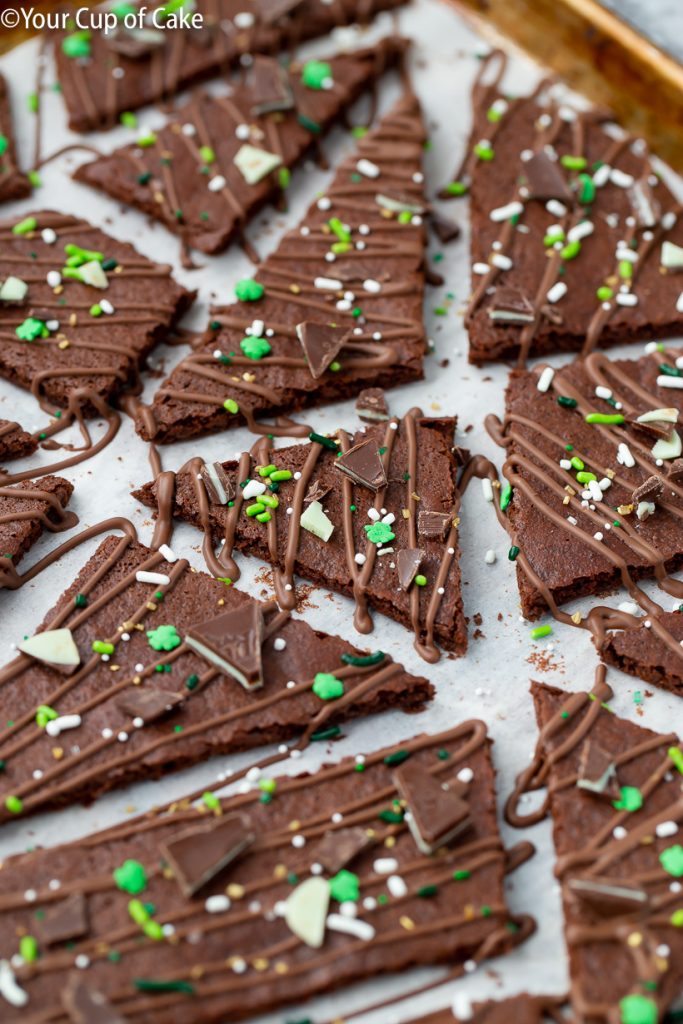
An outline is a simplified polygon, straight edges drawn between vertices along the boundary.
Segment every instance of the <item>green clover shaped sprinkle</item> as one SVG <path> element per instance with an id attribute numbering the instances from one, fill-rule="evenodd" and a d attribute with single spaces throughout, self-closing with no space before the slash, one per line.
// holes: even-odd
<path id="1" fill-rule="evenodd" d="M 37 710 L 36 715 L 36 722 L 39 728 L 45 728 L 48 722 L 56 719 L 59 717 L 57 711 L 46 705 L 40 705 Z"/>
<path id="2" fill-rule="evenodd" d="M 310 60 L 303 66 L 301 80 L 306 87 L 315 90 L 321 90 L 329 87 L 328 83 L 332 83 L 332 69 L 330 64 L 322 61 Z"/>
<path id="3" fill-rule="evenodd" d="M 240 347 L 244 355 L 248 358 L 257 361 L 268 355 L 272 349 L 268 341 L 264 338 L 250 336 L 243 338 L 240 342 Z"/>
<path id="4" fill-rule="evenodd" d="M 73 59 L 89 57 L 91 54 L 91 44 L 90 46 L 91 33 L 87 30 L 83 30 L 64 37 L 62 41 L 62 50 L 65 56 Z"/>
<path id="5" fill-rule="evenodd" d="M 677 844 L 663 850 L 659 857 L 660 863 L 666 872 L 676 878 L 683 878 L 683 846 Z"/>
<path id="6" fill-rule="evenodd" d="M 132 859 L 128 859 L 119 867 L 114 870 L 113 875 L 114 882 L 119 889 L 133 895 L 137 895 L 146 888 L 147 880 L 146 872 L 144 866 L 138 861 Z"/>
<path id="7" fill-rule="evenodd" d="M 317 673 L 312 686 L 312 690 L 320 699 L 324 701 L 337 699 L 343 695 L 345 691 L 343 683 L 332 674 L 328 673 Z"/>
<path id="8" fill-rule="evenodd" d="M 148 639 L 149 644 L 155 651 L 172 651 L 182 643 L 182 639 L 178 634 L 175 626 L 171 625 L 163 624 L 152 630 L 148 630 L 146 634 Z"/>
<path id="9" fill-rule="evenodd" d="M 379 546 L 390 542 L 395 539 L 395 535 L 388 524 L 380 522 L 376 522 L 364 526 L 368 538 L 371 542 Z"/>
<path id="10" fill-rule="evenodd" d="M 656 1003 L 648 997 L 638 994 L 631 994 L 620 1000 L 619 1004 L 621 1024 L 657 1024 L 658 1014 Z"/>
<path id="11" fill-rule="evenodd" d="M 357 875 L 347 870 L 340 870 L 329 882 L 331 897 L 341 903 L 348 901 L 358 901 L 360 894 L 360 883 Z"/>
<path id="12" fill-rule="evenodd" d="M 235 286 L 235 295 L 239 301 L 248 302 L 258 301 L 263 296 L 265 289 L 263 285 L 255 280 L 250 278 L 244 278 L 237 282 Z"/>
<path id="13" fill-rule="evenodd" d="M 639 789 L 635 787 L 623 786 L 620 790 L 621 795 L 619 800 L 613 802 L 613 806 L 618 810 L 625 810 L 628 812 L 634 812 L 640 809 L 643 804 L 643 800 L 642 795 Z"/>
<path id="14" fill-rule="evenodd" d="M 31 341 L 49 336 L 49 331 L 43 321 L 33 317 L 27 317 L 21 324 L 16 327 L 15 332 L 18 338 L 22 340 Z"/>

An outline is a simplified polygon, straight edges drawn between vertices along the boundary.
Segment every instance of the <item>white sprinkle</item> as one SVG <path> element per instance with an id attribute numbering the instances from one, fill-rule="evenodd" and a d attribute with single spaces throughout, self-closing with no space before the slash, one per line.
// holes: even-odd
<path id="1" fill-rule="evenodd" d="M 553 380 L 555 371 L 551 366 L 546 366 L 538 377 L 537 386 L 537 390 L 544 393 L 547 392 Z"/>
<path id="2" fill-rule="evenodd" d="M 616 826 L 612 832 L 613 837 L 618 840 L 622 840 L 626 838 L 627 834 L 627 830 L 622 826 Z"/>
<path id="3" fill-rule="evenodd" d="M 580 240 L 591 235 L 594 231 L 594 224 L 590 221 L 586 220 L 574 225 L 567 233 L 567 240 L 569 241 Z"/>
<path id="4" fill-rule="evenodd" d="M 29 889 L 24 892 L 24 898 L 26 902 L 34 902 L 37 897 L 37 892 L 33 889 Z"/>
<path id="5" fill-rule="evenodd" d="M 60 273 L 56 270 L 52 270 L 47 273 L 46 278 L 47 282 L 50 287 L 54 288 L 60 285 L 62 278 Z"/>
<path id="6" fill-rule="evenodd" d="M 375 932 L 374 927 L 367 922 L 357 919 L 348 918 L 340 914 L 329 914 L 326 921 L 327 928 L 333 931 L 349 934 L 364 941 L 369 941 L 374 938 Z"/>
<path id="7" fill-rule="evenodd" d="M 677 300 L 676 304 L 676 308 L 677 312 L 683 312 L 683 292 L 681 292 Z"/>
<path id="8" fill-rule="evenodd" d="M 104 728 L 101 732 L 102 738 L 106 740 L 111 739 L 113 735 L 113 731 L 109 728 Z"/>
<path id="9" fill-rule="evenodd" d="M 618 610 L 627 614 L 634 615 L 638 613 L 639 609 L 638 605 L 634 602 L 625 601 L 618 604 Z"/>
<path id="10" fill-rule="evenodd" d="M 546 210 L 554 216 L 557 217 L 563 217 L 567 212 L 567 207 L 557 199 L 551 199 L 546 204 Z"/>
<path id="11" fill-rule="evenodd" d="M 577 526 L 578 522 L 576 518 L 573 516 L 569 515 L 568 517 L 567 515 L 567 521 L 573 526 Z"/>
<path id="12" fill-rule="evenodd" d="M 669 956 L 671 951 L 669 946 L 663 943 L 656 947 L 656 952 L 658 956 L 665 958 Z"/>
<path id="13" fill-rule="evenodd" d="M 357 552 L 354 557 L 354 561 L 359 565 L 363 565 L 366 560 L 366 555 L 360 552 Z"/>
<path id="14" fill-rule="evenodd" d="M 469 1020 L 473 1017 L 472 1005 L 469 997 L 464 993 L 457 993 L 454 997 L 452 1003 L 452 1011 L 455 1018 L 462 1021 Z"/>
<path id="15" fill-rule="evenodd" d="M 158 585 L 166 585 L 170 584 L 170 577 L 164 574 L 142 570 L 138 570 L 136 573 L 136 581 L 142 583 L 148 583 Z"/>
<path id="16" fill-rule="evenodd" d="M 9 961 L 4 959 L 0 961 L 0 995 L 11 1005 L 15 1007 L 23 1007 L 29 1002 L 29 996 L 18 984 Z"/>
<path id="17" fill-rule="evenodd" d="M 363 283 L 363 287 L 365 291 L 371 293 L 375 294 L 381 292 L 381 283 L 373 279 L 366 279 Z"/>
<path id="18" fill-rule="evenodd" d="M 610 174 L 610 182 L 620 188 L 630 188 L 634 185 L 634 180 L 633 176 L 624 172 L 617 168 L 612 168 Z"/>
<path id="19" fill-rule="evenodd" d="M 375 873 L 382 875 L 388 875 L 394 872 L 398 869 L 398 862 L 393 858 L 379 858 L 373 862 L 373 869 Z"/>
<path id="20" fill-rule="evenodd" d="M 401 898 L 407 895 L 408 889 L 404 879 L 398 875 L 391 875 L 387 880 L 387 887 L 391 895 L 397 898 Z"/>
<path id="21" fill-rule="evenodd" d="M 338 291 L 342 289 L 342 282 L 336 279 L 324 277 L 316 277 L 314 281 L 314 288 L 321 290 L 327 290 Z"/>
<path id="22" fill-rule="evenodd" d="M 472 769 L 468 767 L 465 767 L 459 771 L 456 776 L 459 781 L 468 784 L 473 781 L 474 777 L 474 773 Z"/>
<path id="23" fill-rule="evenodd" d="M 375 507 L 370 507 L 367 512 L 368 518 L 374 522 L 379 521 L 380 517 L 380 513 Z"/>
<path id="24" fill-rule="evenodd" d="M 629 292 L 625 293 L 621 292 L 616 296 L 616 303 L 621 306 L 626 307 L 635 307 L 638 303 L 638 297 L 634 294 Z"/>
<path id="25" fill-rule="evenodd" d="M 357 161 L 356 166 L 357 171 L 364 176 L 370 178 L 375 179 L 379 177 L 381 173 L 379 166 L 372 162 L 364 158 Z"/>
<path id="26" fill-rule="evenodd" d="M 306 844 L 306 838 L 302 835 L 298 834 L 294 835 L 291 841 L 293 847 L 297 849 L 303 848 Z"/>
<path id="27" fill-rule="evenodd" d="M 678 831 L 678 824 L 672 820 L 668 820 L 663 822 L 658 823 L 655 829 L 656 835 L 661 838 L 668 838 L 675 835 Z"/>
<path id="28" fill-rule="evenodd" d="M 254 15 L 250 12 L 246 11 L 244 12 L 240 12 L 235 15 L 233 19 L 235 26 L 240 29 L 248 29 L 252 27 L 254 23 Z"/>
<path id="29" fill-rule="evenodd" d="M 74 963 L 77 968 L 82 970 L 87 969 L 90 965 L 90 959 L 87 955 L 83 954 L 79 954 L 74 958 Z"/>
<path id="30" fill-rule="evenodd" d="M 598 531 L 593 535 L 594 537 L 597 541 L 601 541 L 603 540 L 603 536 L 602 532 Z"/>
<path id="31" fill-rule="evenodd" d="M 599 188 L 604 187 L 609 180 L 612 168 L 607 164 L 603 164 L 593 175 L 592 180 L 595 186 Z"/>
<path id="32" fill-rule="evenodd" d="M 61 732 L 76 728 L 81 725 L 81 716 L 76 714 L 62 716 L 47 722 L 45 729 L 46 733 L 51 737 L 55 737 L 59 736 Z"/>
<path id="33" fill-rule="evenodd" d="M 286 641 L 282 638 L 279 637 L 274 640 L 273 646 L 276 651 L 281 651 L 285 649 L 287 645 L 286 646 Z"/>
<path id="34" fill-rule="evenodd" d="M 235 973 L 240 974 L 244 973 L 247 969 L 247 964 L 243 959 L 238 957 L 232 963 L 232 968 Z"/>
<path id="35" fill-rule="evenodd" d="M 166 561 L 170 563 L 177 561 L 177 555 L 173 551 L 167 544 L 164 544 L 159 547 L 159 552 Z"/>
<path id="36" fill-rule="evenodd" d="M 490 261 L 492 265 L 504 271 L 510 270 L 513 266 L 513 262 L 511 258 L 501 253 L 494 253 L 491 257 Z"/>
<path id="37" fill-rule="evenodd" d="M 491 481 L 488 477 L 484 477 L 481 481 L 481 485 L 484 498 L 487 502 L 492 502 L 494 497 L 492 485 Z"/>
<path id="38" fill-rule="evenodd" d="M 356 918 L 358 913 L 358 909 L 354 901 L 348 900 L 342 902 L 339 907 L 339 911 L 342 916 L 349 918 Z"/>
<path id="39" fill-rule="evenodd" d="M 628 446 L 623 442 L 619 444 L 617 452 L 617 462 L 629 468 L 635 467 L 635 460 Z"/>
<path id="40" fill-rule="evenodd" d="M 205 909 L 207 913 L 215 913 L 224 912 L 230 909 L 231 902 L 228 896 L 223 894 L 215 894 L 208 897 L 205 901 Z"/>
<path id="41" fill-rule="evenodd" d="M 128 733 L 124 731 L 122 731 L 118 733 L 117 737 L 118 741 L 123 743 L 127 741 L 129 737 L 128 738 Z"/>
<path id="42" fill-rule="evenodd" d="M 517 201 L 513 201 L 501 207 L 492 210 L 489 215 L 491 220 L 495 222 L 500 222 L 508 220 L 523 213 L 524 207 L 522 203 Z"/>
<path id="43" fill-rule="evenodd" d="M 225 177 L 221 175 L 215 175 L 208 183 L 208 190 L 215 193 L 220 191 L 225 187 L 227 183 Z"/>
<path id="44" fill-rule="evenodd" d="M 243 496 L 244 500 L 248 500 L 266 492 L 266 484 L 256 479 L 251 479 L 243 489 Z"/>
<path id="45" fill-rule="evenodd" d="M 475 262 L 472 268 L 472 272 L 476 275 L 483 276 L 489 273 L 490 269 L 489 264 L 481 262 Z"/>
<path id="46" fill-rule="evenodd" d="M 605 400 L 609 400 L 613 394 L 611 389 L 601 385 L 597 385 L 595 389 L 595 395 L 600 398 Z"/>
<path id="47" fill-rule="evenodd" d="M 143 727 L 144 725 L 144 720 L 140 717 L 135 717 L 132 721 L 133 726 L 138 729 Z"/>
<path id="48" fill-rule="evenodd" d="M 683 377 L 676 377 L 662 374 L 656 378 L 656 385 L 663 388 L 678 389 L 683 389 Z"/>
<path id="49" fill-rule="evenodd" d="M 564 297 L 568 290 L 567 285 L 563 282 L 556 282 L 548 291 L 546 297 L 548 302 L 555 303 Z"/>
<path id="50" fill-rule="evenodd" d="M 624 245 L 623 243 L 619 243 L 616 252 L 617 260 L 629 262 L 633 264 L 637 262 L 639 258 L 639 254 L 633 249 Z"/>
<path id="51" fill-rule="evenodd" d="M 496 560 L 496 555 L 494 549 L 488 549 L 485 555 L 485 562 L 490 565 L 494 564 Z"/>
<path id="52" fill-rule="evenodd" d="M 50 245 L 55 243 L 57 239 L 57 235 L 55 231 L 51 228 L 46 228 L 42 230 L 41 235 L 42 238 L 45 243 Z"/>
<path id="53" fill-rule="evenodd" d="M 181 130 L 183 135 L 187 137 L 193 137 L 196 133 L 196 126 L 192 123 L 188 122 L 183 124 Z"/>

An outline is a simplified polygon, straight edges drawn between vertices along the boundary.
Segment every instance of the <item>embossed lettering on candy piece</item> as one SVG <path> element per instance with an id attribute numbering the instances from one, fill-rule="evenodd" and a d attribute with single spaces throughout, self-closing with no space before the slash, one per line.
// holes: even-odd
<path id="1" fill-rule="evenodd" d="M 243 606 L 223 613 L 206 623 L 194 625 L 186 634 L 186 643 L 194 650 L 222 672 L 231 675 L 247 690 L 263 687 L 262 661 L 263 617 L 260 607 L 253 601 Z"/>

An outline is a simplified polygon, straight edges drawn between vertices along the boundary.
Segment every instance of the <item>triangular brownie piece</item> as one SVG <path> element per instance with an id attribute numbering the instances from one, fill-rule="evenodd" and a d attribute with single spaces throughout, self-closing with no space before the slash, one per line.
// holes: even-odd
<path id="1" fill-rule="evenodd" d="M 414 409 L 402 420 L 368 426 L 352 436 L 341 430 L 333 437 L 310 434 L 310 442 L 272 450 L 266 437 L 255 453 L 243 453 L 241 460 L 222 463 L 222 471 L 231 479 L 236 498 L 229 503 L 214 502 L 205 487 L 201 458 L 190 460 L 177 474 L 174 496 L 165 473 L 162 515 L 165 520 L 175 515 L 206 531 L 204 553 L 214 574 L 234 579 L 239 571 L 232 558 L 233 548 L 274 564 L 276 596 L 282 608 L 296 607 L 295 575 L 356 599 L 354 625 L 363 634 L 372 631 L 371 608 L 395 619 L 414 632 L 416 649 L 429 661 L 439 660 L 437 644 L 460 655 L 466 650 L 467 632 L 462 603 L 458 543 L 459 508 L 458 465 L 453 446 L 455 418 L 428 419 Z M 360 444 L 370 445 L 381 460 L 387 484 L 378 489 L 356 482 L 338 469 L 339 457 Z M 421 556 L 419 569 L 408 583 L 398 556 L 406 549 L 413 551 L 419 546 Z M 149 507 L 158 507 L 158 486 L 152 481 L 133 494 Z M 423 514 L 429 510 L 444 517 L 445 527 L 436 534 Z M 225 540 L 218 561 L 212 556 L 216 545 Z"/>
<path id="2" fill-rule="evenodd" d="M 73 491 L 73 485 L 65 479 L 57 476 L 46 476 L 37 481 L 29 480 L 8 486 L 0 486 L 0 588 L 14 589 L 21 585 L 21 578 L 15 568 L 23 556 L 41 536 L 44 531 L 59 532 L 70 529 L 79 522 L 75 514 L 65 510 Z"/>
<path id="3" fill-rule="evenodd" d="M 103 414 L 103 406 L 135 382 L 146 357 L 190 305 L 195 295 L 172 280 L 170 267 L 151 262 L 133 248 L 75 217 L 44 210 L 0 223 L 0 276 L 4 290 L 12 279 L 12 299 L 0 297 L 0 376 L 34 392 L 52 410 L 54 405 L 65 409 L 73 400 L 85 415 Z"/>
<path id="4" fill-rule="evenodd" d="M 3 1024 L 16 1024 L 62 1001 L 75 976 L 125 1019 L 192 1021 L 200 1004 L 203 1024 L 250 1019 L 384 973 L 404 973 L 413 967 L 447 965 L 455 973 L 516 947 L 526 932 L 506 906 L 505 876 L 530 855 L 529 842 L 505 850 L 499 833 L 490 745 L 483 722 L 466 721 L 434 736 L 417 736 L 392 747 L 353 756 L 312 773 L 274 775 L 272 768 L 252 769 L 238 791 L 226 797 L 208 790 L 203 796 L 176 801 L 169 813 L 155 812 L 52 849 L 36 849 L 4 860 L 0 878 L 0 951 L 5 973 L 5 988 L 21 994 L 21 1004 L 3 1005 Z M 399 763 L 414 765 L 448 788 L 463 785 L 473 824 L 470 832 L 432 856 L 420 851 L 406 823 L 394 776 Z M 36 921 L 61 901 L 79 894 L 87 901 L 89 932 L 65 944 L 45 946 Z M 351 821 L 365 837 L 346 867 L 330 866 L 329 849 L 335 838 L 345 846 Z M 21 948 L 35 950 L 39 961 L 16 956 L 19 935 L 35 937 Z"/>
<path id="5" fill-rule="evenodd" d="M 134 4 L 123 8 L 112 7 L 106 14 L 119 20 L 115 28 L 104 31 L 74 29 L 59 35 L 56 48 L 57 73 L 69 116 L 69 128 L 78 132 L 112 127 L 119 119 L 128 124 L 132 110 L 171 96 L 189 86 L 251 59 L 255 56 L 295 47 L 308 38 L 324 37 L 341 25 L 370 21 L 378 12 L 397 8 L 404 0 L 337 0 L 333 3 L 322 3 L 318 0 L 260 0 L 247 6 L 238 0 L 197 0 L 189 11 L 141 8 L 142 26 Z M 178 19 L 190 19 L 180 25 Z"/>
<path id="6" fill-rule="evenodd" d="M 235 289 L 240 301 L 230 306 L 214 308 L 206 339 L 178 365 L 137 419 L 137 431 L 147 440 L 166 442 L 245 424 L 255 427 L 254 419 L 355 396 L 362 386 L 392 387 L 421 377 L 425 343 L 422 314 L 425 231 L 422 221 L 425 203 L 421 168 L 424 128 L 417 99 L 409 93 L 359 142 L 355 152 L 343 160 L 331 185 L 312 205 L 298 227 L 288 233 L 251 279 L 240 281 Z M 296 328 L 310 323 L 347 328 L 353 334 L 323 375 L 310 369 Z"/>
<path id="7" fill-rule="evenodd" d="M 324 62 L 292 63 L 286 73 L 286 90 L 291 101 L 286 107 L 259 114 L 264 105 L 273 106 L 272 78 L 280 69 L 275 58 L 260 57 L 228 96 L 199 92 L 163 127 L 107 155 L 80 165 L 73 177 L 87 183 L 159 220 L 186 244 L 207 253 L 220 252 L 242 231 L 253 215 L 267 203 L 280 196 L 289 179 L 289 171 L 314 145 L 317 138 L 345 113 L 357 96 L 403 55 L 407 43 L 390 36 L 371 49 L 336 56 Z M 270 69 L 267 83 L 263 73 Z"/>
<path id="8" fill-rule="evenodd" d="M 393 707 L 415 710 L 431 697 L 432 689 L 426 679 L 410 675 L 380 651 L 368 656 L 339 638 L 311 629 L 307 624 L 199 572 L 194 572 L 168 548 L 155 552 L 127 536 L 106 538 L 46 619 L 36 637 L 58 628 L 61 653 L 68 637 L 69 674 L 39 658 L 20 654 L 0 674 L 13 723 L 5 728 L 0 749 L 0 819 L 93 799 L 105 791 L 138 780 L 151 779 L 210 757 L 301 736 L 336 736 L 339 721 Z M 192 650 L 186 639 L 192 629 L 223 614 L 254 608 L 264 621 L 262 649 L 263 687 L 251 693 Z"/>
<path id="9" fill-rule="evenodd" d="M 17 200 L 27 197 L 31 192 L 31 185 L 27 176 L 20 171 L 18 165 L 13 126 L 10 91 L 6 78 L 0 73 L 0 203 L 12 200 Z M 0 285 L 0 302 L 2 289 Z"/>
<path id="10" fill-rule="evenodd" d="M 506 460 L 502 471 L 512 489 L 504 487 L 500 498 L 504 522 L 510 534 L 523 612 L 530 619 L 571 599 L 611 591 L 622 585 L 629 587 L 628 601 L 641 600 L 637 582 L 642 576 L 664 576 L 683 566 L 683 485 L 677 461 L 681 451 L 683 435 L 682 351 L 652 344 L 648 354 L 637 360 L 611 360 L 599 353 L 558 369 L 540 366 L 531 371 L 513 371 L 508 383 L 504 424 L 488 421 L 495 438 L 505 447 Z M 642 609 L 650 615 L 652 605 L 642 596 Z M 672 598 L 662 593 L 669 609 Z"/>
<path id="11" fill-rule="evenodd" d="M 654 167 L 645 143 L 617 130 L 604 111 L 593 109 L 578 111 L 553 97 L 551 89 L 539 88 L 531 96 L 509 99 L 501 87 L 502 71 L 488 88 L 481 81 L 474 91 L 474 126 L 463 167 L 445 191 L 455 194 L 470 190 L 472 293 L 466 316 L 472 363 L 518 357 L 522 365 L 528 356 L 580 350 L 584 355 L 598 347 L 681 333 L 683 329 L 683 285 L 679 272 L 683 262 L 683 222 L 676 199 Z M 502 291 L 516 289 L 533 313 L 530 320 L 506 314 L 500 303 Z M 497 53 L 491 60 L 505 60 Z"/>
<path id="12" fill-rule="evenodd" d="M 661 735 L 615 716 L 606 703 L 613 694 L 600 674 L 592 693 L 569 693 L 536 683 L 531 686 L 541 735 L 535 757 L 521 777 L 508 806 L 508 818 L 518 826 L 537 819 L 543 810 L 528 817 L 516 809 L 521 794 L 546 785 L 558 860 L 556 871 L 562 887 L 571 981 L 570 998 L 576 1020 L 660 1021 L 683 985 L 683 904 L 680 880 L 683 876 L 683 849 L 680 843 L 681 793 L 683 754 L 677 735 Z M 580 786 L 584 748 L 591 742 L 611 756 L 619 782 L 621 798 L 616 801 Z"/>
<path id="13" fill-rule="evenodd" d="M 651 613 L 636 621 L 628 621 L 624 615 L 623 621 L 614 623 L 615 627 L 598 636 L 595 641 L 601 660 L 645 681 L 683 697 L 683 615 L 680 610 L 670 612 L 661 611 L 655 617 Z"/>
<path id="14" fill-rule="evenodd" d="M 26 431 L 17 422 L 0 419 L 0 460 L 8 461 L 31 455 L 38 449 L 37 437 Z"/>

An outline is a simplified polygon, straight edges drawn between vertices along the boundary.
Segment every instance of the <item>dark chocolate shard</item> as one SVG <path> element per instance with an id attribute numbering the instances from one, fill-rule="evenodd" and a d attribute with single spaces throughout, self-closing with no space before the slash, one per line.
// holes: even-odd
<path id="1" fill-rule="evenodd" d="M 330 486 L 323 484 L 318 480 L 315 480 L 309 487 L 304 498 L 304 503 L 308 504 L 314 501 L 320 502 L 331 490 Z"/>
<path id="2" fill-rule="evenodd" d="M 550 159 L 545 152 L 538 152 L 523 165 L 523 175 L 526 180 L 526 186 L 529 192 L 529 198 L 545 202 L 551 200 L 558 200 L 563 203 L 573 205 L 573 198 L 563 174 L 557 162 Z"/>
<path id="3" fill-rule="evenodd" d="M 177 881 L 186 896 L 192 897 L 237 858 L 254 842 L 255 836 L 248 818 L 239 813 L 224 817 L 215 817 L 207 824 L 186 829 L 169 838 L 160 848 L 163 855 L 170 865 Z"/>
<path id="4" fill-rule="evenodd" d="M 201 470 L 201 476 L 211 502 L 225 505 L 235 497 L 235 486 L 233 478 L 226 473 L 220 461 L 212 463 L 204 463 Z"/>
<path id="5" fill-rule="evenodd" d="M 290 14 L 300 6 L 303 0 L 257 0 L 257 7 L 259 14 L 260 20 L 267 24 L 273 24 Z"/>
<path id="6" fill-rule="evenodd" d="M 645 889 L 625 879 L 592 876 L 569 878 L 568 887 L 571 892 L 592 910 L 604 917 L 636 912 L 647 909 L 650 900 Z"/>
<path id="7" fill-rule="evenodd" d="M 407 802 L 406 821 L 420 851 L 429 854 L 453 841 L 471 827 L 472 819 L 468 803 L 457 793 L 444 785 L 431 773 L 416 763 L 409 763 L 393 772 L 393 780 L 401 797 Z"/>
<path id="8" fill-rule="evenodd" d="M 103 994 L 92 988 L 79 975 L 74 973 L 69 978 L 61 993 L 62 1004 L 72 1024 L 126 1024 L 126 1019 L 117 1011 Z"/>
<path id="9" fill-rule="evenodd" d="M 459 445 L 453 445 L 453 452 L 457 465 L 463 467 L 471 460 L 471 450 Z"/>
<path id="10" fill-rule="evenodd" d="M 461 231 L 460 225 L 456 221 L 442 215 L 435 210 L 431 210 L 429 217 L 431 226 L 438 238 L 442 243 L 446 244 L 459 238 Z"/>
<path id="11" fill-rule="evenodd" d="M 162 30 L 151 28 L 129 29 L 120 24 L 114 32 L 107 33 L 105 38 L 108 48 L 118 55 L 137 61 L 149 58 L 157 50 L 167 45 L 165 34 Z"/>
<path id="12" fill-rule="evenodd" d="M 649 439 L 670 439 L 672 428 L 672 424 L 665 421 L 653 420 L 645 422 L 639 422 L 636 415 L 626 417 L 626 422 L 636 431 L 643 434 Z"/>
<path id="13" fill-rule="evenodd" d="M 663 489 L 663 483 L 661 479 L 654 475 L 648 478 L 637 488 L 633 491 L 632 498 L 633 503 L 637 505 L 640 502 L 656 502 L 661 496 Z"/>
<path id="14" fill-rule="evenodd" d="M 184 638 L 190 647 L 225 674 L 231 675 L 248 691 L 263 686 L 262 662 L 263 616 L 259 606 L 252 602 L 231 611 L 225 612 L 210 621 L 192 626 Z"/>
<path id="15" fill-rule="evenodd" d="M 286 72 L 276 59 L 263 56 L 255 56 L 247 77 L 247 81 L 252 104 L 251 109 L 253 114 L 257 116 L 271 112 L 291 109 L 294 105 L 293 95 Z"/>
<path id="16" fill-rule="evenodd" d="M 351 864 L 358 855 L 371 844 L 372 840 L 368 835 L 366 829 L 359 827 L 351 827 L 333 831 L 326 834 L 317 849 L 317 860 L 327 872 L 333 875 L 344 868 Z"/>
<path id="17" fill-rule="evenodd" d="M 134 718 L 140 718 L 145 724 L 156 720 L 172 711 L 183 702 L 183 697 L 175 692 L 155 688 L 151 686 L 135 686 L 126 691 L 117 702 L 118 707 L 125 713 L 130 715 Z"/>
<path id="18" fill-rule="evenodd" d="M 581 751 L 577 786 L 609 801 L 618 800 L 621 796 L 621 791 L 618 779 L 616 767 L 613 756 L 593 740 L 587 739 L 584 744 Z"/>
<path id="19" fill-rule="evenodd" d="M 420 510 L 418 514 L 418 534 L 427 537 L 432 537 L 444 539 L 451 525 L 452 517 L 450 514 L 436 511 L 424 510 Z"/>
<path id="20" fill-rule="evenodd" d="M 406 548 L 399 550 L 396 560 L 400 587 L 406 591 L 411 587 L 425 557 L 425 553 L 422 549 L 412 548 Z"/>
<path id="21" fill-rule="evenodd" d="M 385 469 L 376 441 L 367 439 L 352 447 L 335 461 L 334 468 L 350 478 L 354 482 L 375 492 L 386 486 L 387 480 Z"/>
<path id="22" fill-rule="evenodd" d="M 680 483 L 683 479 L 683 458 L 678 458 L 672 462 L 669 468 L 668 479 L 673 483 Z"/>
<path id="23" fill-rule="evenodd" d="M 533 305 L 524 293 L 517 289 L 503 286 L 496 289 L 493 303 L 488 310 L 489 316 L 492 321 L 506 324 L 527 323 L 534 322 L 535 314 Z"/>
<path id="24" fill-rule="evenodd" d="M 367 422 L 383 422 L 389 420 L 389 411 L 384 392 L 381 388 L 369 388 L 361 390 L 356 399 L 355 408 L 360 419 Z"/>
<path id="25" fill-rule="evenodd" d="M 56 903 L 46 907 L 43 917 L 37 921 L 35 928 L 38 941 L 42 946 L 49 947 L 80 938 L 89 934 L 90 930 L 86 898 L 83 893 L 75 892 Z"/>
<path id="26" fill-rule="evenodd" d="M 297 336 L 302 347 L 307 360 L 310 373 L 316 379 L 321 376 L 335 359 L 346 342 L 351 339 L 353 335 L 352 330 L 346 327 L 338 327 L 331 324 L 324 324 L 307 321 L 296 325 Z"/>

